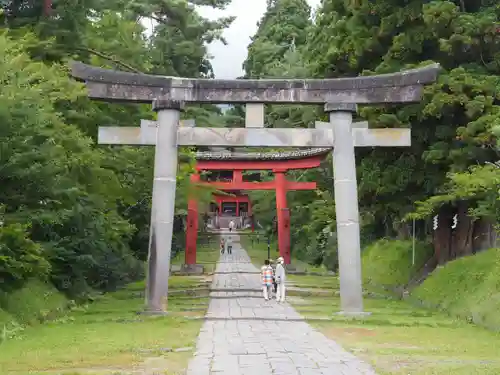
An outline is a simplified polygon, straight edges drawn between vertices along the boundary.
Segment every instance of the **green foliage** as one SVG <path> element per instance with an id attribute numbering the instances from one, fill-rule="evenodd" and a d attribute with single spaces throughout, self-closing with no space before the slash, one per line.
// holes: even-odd
<path id="1" fill-rule="evenodd" d="M 308 28 L 311 24 L 310 17 L 311 10 L 306 0 L 274 0 L 268 1 L 266 11 L 259 23 L 257 32 L 248 48 L 248 57 L 244 63 L 244 67 L 247 77 L 258 78 L 269 76 L 269 69 L 275 66 L 283 57 L 288 49 L 304 44 L 306 37 Z"/>
<path id="2" fill-rule="evenodd" d="M 50 269 L 50 265 L 47 261 L 44 256 L 42 247 L 28 238 L 28 234 L 23 226 L 19 224 L 13 224 L 5 227 L 0 227 L 0 292 L 6 292 L 21 287 L 27 279 L 34 277 L 38 277 L 42 278 L 47 275 Z"/>
<path id="3" fill-rule="evenodd" d="M 395 2 L 391 0 L 346 2 L 341 0 L 325 0 L 316 13 L 314 22 L 303 28 L 307 36 L 297 32 L 294 45 L 271 25 L 279 23 L 286 28 L 296 28 L 298 19 L 284 9 L 286 1 L 271 1 L 250 46 L 245 68 L 247 77 L 347 77 L 393 72 L 439 61 L 443 69 L 436 83 L 426 87 L 421 103 L 360 108 L 359 115 L 370 122 L 370 128 L 412 127 L 412 148 L 378 148 L 357 150 L 359 197 L 363 244 L 385 237 L 408 238 L 408 226 L 404 219 L 413 218 L 421 219 L 417 233 L 419 239 L 426 241 L 431 234 L 427 221 L 434 210 L 444 204 L 468 200 L 472 215 L 498 222 L 498 170 L 487 164 L 499 160 L 500 113 L 499 104 L 500 49 L 497 22 L 500 12 L 496 3 L 490 1 L 480 4 L 465 4 L 448 1 L 428 1 L 416 0 Z M 335 241 L 325 241 L 324 233 L 334 230 L 334 203 L 332 198 L 324 199 L 325 194 L 333 198 L 331 164 L 326 164 L 317 172 L 305 171 L 289 172 L 289 178 L 318 181 L 319 195 L 308 192 L 289 192 L 288 200 L 292 215 L 292 244 L 296 255 L 313 263 L 324 262 L 335 264 Z M 267 109 L 266 124 L 272 127 L 309 127 L 322 116 L 316 107 L 271 106 Z M 257 218 L 264 223 L 271 222 L 274 201 L 264 193 L 254 194 Z M 415 202 L 419 202 L 416 215 L 407 215 L 415 210 Z"/>
<path id="4" fill-rule="evenodd" d="M 249 47 L 248 57 L 244 65 L 247 77 L 286 78 L 307 78 L 310 74 L 309 64 L 304 59 L 301 49 L 305 42 L 308 28 L 311 26 L 310 9 L 305 1 L 269 1 L 266 12 L 260 21 L 259 28 Z M 333 202 L 328 191 L 317 193 L 310 191 L 290 192 L 288 196 L 292 219 L 291 235 L 292 252 L 294 257 L 316 266 L 324 264 L 331 270 L 336 270 L 337 264 L 335 237 L 330 236 L 333 231 Z M 283 105 L 274 105 L 266 107 L 266 126 L 278 128 L 303 127 L 312 126 L 317 118 L 316 108 L 311 106 Z M 276 211 L 274 192 L 263 192 L 251 193 L 254 213 L 263 227 L 272 226 Z M 289 173 L 289 179 L 320 180 L 320 186 L 325 175 L 317 171 L 300 171 Z M 262 173 L 264 180 L 269 180 L 273 176 Z M 285 34 L 282 30 L 289 30 Z M 277 28 L 278 23 L 281 27 Z"/>
<path id="5" fill-rule="evenodd" d="M 19 223 L 27 228 L 25 253 L 12 250 L 6 262 L 19 261 L 19 269 L 11 268 L 9 276 L 21 278 L 18 285 L 12 281 L 2 283 L 2 289 L 21 286 L 22 278 L 48 273 L 23 260 L 35 249 L 43 249 L 42 260 L 50 264 L 49 278 L 59 289 L 72 296 L 85 296 L 94 289 L 110 290 L 142 276 L 148 247 L 154 149 L 148 148 L 112 147 L 94 148 L 98 125 L 138 126 L 141 120 L 154 118 L 149 106 L 94 102 L 88 99 L 83 86 L 70 79 L 64 64 L 71 59 L 108 68 L 139 72 L 209 78 L 212 74 L 205 44 L 215 40 L 222 40 L 222 31 L 232 21 L 231 17 L 214 20 L 203 19 L 197 12 L 195 6 L 202 5 L 222 9 L 228 4 L 228 0 L 165 1 L 147 0 L 132 3 L 115 0 L 110 2 L 89 2 L 79 4 L 69 1 L 55 1 L 50 16 L 42 17 L 40 3 L 7 1 L 2 3 L 0 45 L 2 56 L 0 60 L 0 136 L 3 140 L 0 151 L 0 179 L 2 187 L 0 202 L 5 208 L 6 228 L 13 228 L 12 223 Z M 184 214 L 190 189 L 187 177 L 192 172 L 193 149 L 181 150 L 181 160 L 185 161 L 178 172 L 177 213 Z M 213 105 L 188 106 L 185 115 L 196 120 L 198 126 L 220 124 L 219 109 Z M 184 234 L 181 222 L 175 229 L 173 255 L 182 248 Z M 148 36 L 143 25 L 149 20 L 155 23 Z M 7 243 L 0 242 L 2 252 L 10 248 Z M 203 200 L 206 194 L 202 192 L 196 196 Z M 178 215 L 176 224 L 182 221 Z"/>
<path id="6" fill-rule="evenodd" d="M 298 205 L 292 208 L 293 212 L 292 221 L 294 225 L 292 233 L 293 252 L 297 258 L 317 266 L 323 264 L 328 269 L 334 271 L 338 269 L 336 228 L 335 213 L 335 205 L 332 196 L 327 192 L 301 192 L 303 193 L 295 192 L 292 198 L 312 199 L 311 195 L 315 197 L 309 205 L 303 206 Z"/>
<path id="7" fill-rule="evenodd" d="M 448 263 L 444 266 L 437 268 L 425 282 L 413 291 L 412 297 L 425 305 L 438 308 L 451 314 L 494 330 L 500 331 L 500 318 L 498 314 L 500 307 L 500 301 L 498 293 L 500 286 L 500 249 L 491 249 L 472 256 L 461 258 Z"/>
<path id="8" fill-rule="evenodd" d="M 53 319 L 64 312 L 69 305 L 69 301 L 65 297 L 51 285 L 35 279 L 33 279 L 27 282 L 25 286 L 13 292 L 0 294 L 0 307 L 6 312 L 15 318 L 17 322 L 23 325 L 31 325 Z"/>
<path id="9" fill-rule="evenodd" d="M 390 223 L 378 235 L 394 235 L 391 228 L 407 213 L 413 210 L 413 203 L 445 190 L 446 172 L 465 171 L 470 165 L 498 160 L 493 129 L 499 122 L 498 93 L 500 68 L 498 36 L 494 23 L 500 12 L 493 2 L 487 2 L 481 7 L 472 4 L 462 7 L 447 1 L 430 2 L 418 0 L 394 2 L 361 0 L 353 4 L 338 0 L 323 1 L 305 47 L 305 52 L 317 77 L 332 77 L 391 72 L 418 65 L 424 65 L 430 60 L 439 62 L 444 68 L 437 83 L 427 87 L 421 104 L 361 109 L 361 115 L 370 121 L 370 127 L 412 127 L 412 148 L 404 151 L 373 149 L 359 152 L 359 164 L 360 198 L 363 211 L 369 214 L 375 223 Z"/>
<path id="10" fill-rule="evenodd" d="M 413 243 L 409 240 L 398 240 L 382 239 L 373 243 L 365 248 L 362 253 L 362 266 L 363 282 L 369 286 L 370 285 L 381 287 L 397 288 L 406 286 L 417 274 L 432 255 L 433 251 L 432 247 L 419 241 L 416 241 L 415 248 L 415 262 L 413 265 Z"/>
<path id="11" fill-rule="evenodd" d="M 132 259 L 128 244 L 133 228 L 117 214 L 115 203 L 111 200 L 107 200 L 107 196 L 119 193 L 120 189 L 116 176 L 102 166 L 103 158 L 101 152 L 92 150 L 89 138 L 85 137 L 74 127 L 65 124 L 53 104 L 62 100 L 73 101 L 82 93 L 80 85 L 70 81 L 57 65 L 48 66 L 41 62 L 33 62 L 23 50 L 23 40 L 14 41 L 2 35 L 0 42 L 5 57 L 0 61 L 0 78 L 3 84 L 0 90 L 0 117 L 2 125 L 0 132 L 3 139 L 1 158 L 2 165 L 0 178 L 4 189 L 1 202 L 5 207 L 5 222 L 10 223 L 18 222 L 29 224 L 32 239 L 43 244 L 52 266 L 51 277 L 58 287 L 72 294 L 86 293 L 92 288 L 107 289 L 128 281 L 130 277 L 140 276 L 141 265 Z"/>
<path id="12" fill-rule="evenodd" d="M 0 330 L 3 332 L 0 332 L 0 342 L 5 341 L 3 340 L 7 338 L 6 336 L 7 334 L 7 330 L 9 330 L 16 324 L 17 324 L 15 320 L 12 315 L 8 313 L 4 310 L 0 308 Z"/>
<path id="13" fill-rule="evenodd" d="M 445 185 L 444 189 L 445 193 L 434 196 L 425 201 L 417 202 L 417 211 L 413 214 L 408 215 L 408 218 L 423 218 L 432 214 L 437 207 L 444 203 L 453 202 L 459 200 L 470 200 L 476 203 L 475 207 L 470 210 L 470 214 L 476 217 L 488 217 L 498 221 L 500 218 L 500 194 L 499 190 L 500 182 L 500 167 L 491 164 L 482 166 L 471 166 L 467 172 L 453 173 L 449 173 L 449 180 Z"/>
<path id="14" fill-rule="evenodd" d="M 306 40 L 307 32 L 311 24 L 310 14 L 311 9 L 305 0 L 278 0 L 269 2 L 266 11 L 259 23 L 259 27 L 248 48 L 248 56 L 243 65 L 247 77 L 252 78 L 307 78 L 310 74 L 310 69 L 302 54 L 301 50 Z M 314 107 L 291 105 L 274 105 L 267 108 L 266 127 L 303 127 L 314 123 L 316 111 Z"/>

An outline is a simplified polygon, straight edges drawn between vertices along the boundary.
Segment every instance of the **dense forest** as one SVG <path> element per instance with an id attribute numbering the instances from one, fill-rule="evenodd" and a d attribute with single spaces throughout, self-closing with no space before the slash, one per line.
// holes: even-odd
<path id="1" fill-rule="evenodd" d="M 114 147 L 96 146 L 97 126 L 138 126 L 141 119 L 152 119 L 153 113 L 149 105 L 118 105 L 93 102 L 87 99 L 84 87 L 70 78 L 67 67 L 69 60 L 79 60 L 93 65 L 136 72 L 195 77 L 212 77 L 213 73 L 207 54 L 206 44 L 221 39 L 221 34 L 232 18 L 211 21 L 203 18 L 195 11 L 195 4 L 222 8 L 228 0 L 186 1 L 93 2 L 53 1 L 48 11 L 41 0 L 2 2 L 0 44 L 2 55 L 0 62 L 0 136 L 2 140 L 0 158 L 0 212 L 2 224 L 0 231 L 0 292 L 19 288 L 32 277 L 44 278 L 71 297 L 84 297 L 94 290 L 109 290 L 143 276 L 148 245 L 154 149 L 150 148 Z M 184 162 L 178 174 L 177 206 L 180 217 L 186 211 L 187 179 L 192 167 L 192 149 L 181 150 Z M 220 110 L 214 106 L 191 106 L 183 113 L 187 118 L 195 118 L 199 125 L 221 126 Z M 181 225 L 174 240 L 174 252 L 183 249 L 184 234 Z"/>
<path id="2" fill-rule="evenodd" d="M 422 102 L 414 105 L 396 105 L 358 108 L 359 119 L 368 120 L 370 128 L 399 127 L 412 127 L 412 147 L 403 149 L 356 149 L 362 241 L 365 245 L 382 238 L 411 239 L 415 224 L 415 236 L 424 244 L 436 249 L 439 263 L 495 246 L 497 225 L 500 217 L 500 141 L 500 5 L 494 1 L 436 1 L 408 0 L 352 1 L 324 0 L 312 19 L 310 9 L 305 0 L 271 0 L 250 45 L 244 66 L 246 77 L 343 77 L 387 73 L 438 62 L 443 68 L 437 83 L 426 88 Z M 289 199 L 292 221 L 292 251 L 297 257 L 335 270 L 337 261 L 331 160 L 327 160 L 321 170 L 295 172 L 294 178 L 318 182 L 319 190 L 315 192 L 290 192 Z M 267 113 L 267 124 L 276 127 L 309 127 L 323 115 L 321 109 L 297 106 L 272 106 Z M 256 215 L 269 226 L 275 214 L 273 196 L 268 193 L 254 193 Z M 433 231 L 433 218 L 437 215 L 438 228 Z M 457 228 L 451 228 L 456 213 Z"/>
<path id="3" fill-rule="evenodd" d="M 46 279 L 70 297 L 84 297 L 94 290 L 110 290 L 142 276 L 148 249 L 153 157 L 153 148 L 95 146 L 98 125 L 138 126 L 141 119 L 154 119 L 150 106 L 94 103 L 86 97 L 84 87 L 68 77 L 68 60 L 78 60 L 93 65 L 127 71 L 189 77 L 214 77 L 206 45 L 217 40 L 224 42 L 222 34 L 233 18 L 209 20 L 199 16 L 197 5 L 223 9 L 231 0 L 194 0 L 84 1 L 3 0 L 1 9 L 0 58 L 0 182 L 0 293 L 17 289 L 33 277 Z M 313 13 L 305 0 L 268 0 L 267 9 L 249 46 L 243 78 L 296 77 L 338 77 L 388 73 L 437 61 L 444 68 L 437 83 L 426 88 L 422 103 L 400 106 L 359 107 L 358 115 L 373 127 L 412 127 L 412 147 L 404 149 L 357 149 L 358 177 L 363 245 L 383 238 L 410 239 L 414 220 L 418 241 L 440 248 L 440 263 L 494 246 L 500 215 L 500 4 L 496 1 L 354 0 L 327 0 Z M 293 172 L 289 178 L 318 181 L 318 191 L 289 192 L 292 225 L 293 254 L 310 263 L 336 270 L 335 223 L 331 159 L 318 170 Z M 266 108 L 266 124 L 270 127 L 307 127 L 324 117 L 321 107 L 277 105 Z M 245 110 L 237 105 L 224 114 L 216 105 L 189 106 L 182 116 L 195 119 L 197 126 L 241 126 Z M 194 150 L 183 148 L 176 202 L 179 219 L 185 215 Z M 274 195 L 267 192 L 252 192 L 257 220 L 269 227 L 275 215 Z M 180 222 L 174 240 L 174 251 L 183 251 L 184 233 Z M 451 230 L 453 215 L 458 214 L 458 228 Z M 440 225 L 433 232 L 432 219 L 436 214 Z"/>

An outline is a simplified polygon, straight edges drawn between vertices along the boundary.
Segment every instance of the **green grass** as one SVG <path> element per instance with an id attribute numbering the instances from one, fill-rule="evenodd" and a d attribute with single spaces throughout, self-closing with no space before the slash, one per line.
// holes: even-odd
<path id="1" fill-rule="evenodd" d="M 395 300 L 365 298 L 365 310 L 372 314 L 362 319 L 354 319 L 334 314 L 340 310 L 340 302 L 338 297 L 308 297 L 297 300 L 292 298 L 288 299 L 303 316 L 311 318 L 329 316 L 332 320 L 328 322 L 310 322 L 325 334 L 359 357 L 373 364 L 380 375 L 468 375 L 473 374 L 496 375 L 500 373 L 500 335 L 436 311 L 416 307 L 405 301 Z M 293 281 L 295 285 L 304 287 L 314 282 L 318 284 L 332 284 L 336 282 L 317 276 L 294 276 Z"/>
<path id="2" fill-rule="evenodd" d="M 169 288 L 174 291 L 179 290 L 184 290 L 201 287 L 209 285 L 210 278 L 203 277 L 199 276 L 194 277 L 192 276 L 173 276 L 169 278 Z M 143 293 L 145 289 L 145 281 L 140 281 L 133 283 L 129 284 L 126 288 L 121 291 L 115 292 L 114 295 L 115 295 L 121 292 L 135 291 Z"/>
<path id="3" fill-rule="evenodd" d="M 375 242 L 363 250 L 362 255 L 362 267 L 363 281 L 366 287 L 374 288 L 381 287 L 395 288 L 405 286 L 419 270 L 423 267 L 425 263 L 432 255 L 432 248 L 417 242 L 415 248 L 415 264 L 412 266 L 412 241 L 392 240 L 382 239 Z"/>
<path id="4" fill-rule="evenodd" d="M 295 284 L 303 288 L 311 288 L 334 289 L 338 289 L 339 282 L 338 277 L 334 276 L 322 276 L 304 275 L 300 275 L 288 274 L 287 279 L 290 283 Z"/>
<path id="5" fill-rule="evenodd" d="M 472 256 L 464 257 L 448 263 L 443 267 L 437 269 L 418 287 L 412 293 L 412 299 L 447 312 L 452 315 L 484 326 L 492 330 L 500 331 L 500 249 L 491 249 Z"/>
<path id="6" fill-rule="evenodd" d="M 28 281 L 22 288 L 10 293 L 0 293 L 0 344 L 5 341 L 17 335 L 27 327 L 39 324 L 56 318 L 64 314 L 71 304 L 64 295 L 57 291 L 51 284 L 45 283 L 39 280 L 34 279 Z"/>
<path id="7" fill-rule="evenodd" d="M 8 337 L 5 337 L 12 328 L 13 326 L 17 325 L 17 323 L 13 316 L 9 313 L 2 309 L 0 309 L 0 343 Z"/>
<path id="8" fill-rule="evenodd" d="M 268 258 L 268 249 L 266 240 L 264 235 L 260 235 L 260 243 L 256 242 L 255 235 L 253 243 L 250 236 L 241 235 L 240 237 L 242 246 L 247 252 L 253 264 L 259 268 L 264 264 L 264 260 Z M 310 272 L 326 272 L 326 269 L 322 266 L 314 266 L 307 264 L 307 263 L 297 259 L 292 256 L 291 263 L 299 269 L 304 270 Z M 277 250 L 277 246 L 275 243 L 271 243 L 271 252 L 270 250 L 271 259 L 275 259 L 279 257 L 279 253 Z"/>
<path id="9" fill-rule="evenodd" d="M 0 326 L 4 324 L 8 324 L 15 320 L 12 316 L 11 314 L 2 309 L 0 309 Z"/>
<path id="10" fill-rule="evenodd" d="M 24 330 L 15 337 L 0 344 L 0 374 L 5 375 L 44 374 L 49 375 L 95 371 L 100 374 L 126 374 L 137 368 L 143 369 L 145 361 L 156 356 L 170 374 L 181 374 L 193 352 L 165 352 L 165 348 L 194 347 L 202 321 L 188 319 L 189 316 L 203 316 L 208 306 L 208 297 L 177 295 L 169 297 L 169 315 L 162 317 L 154 317 L 136 314 L 144 308 L 143 283 L 134 283 L 125 289 L 103 296 L 88 306 L 82 306 L 55 321 Z M 171 276 L 170 281 L 170 290 L 179 290 L 194 287 L 202 283 L 204 279 L 200 277 L 189 277 Z"/>
<path id="11" fill-rule="evenodd" d="M 205 238 L 199 238 L 197 246 L 197 256 L 196 263 L 203 265 L 205 269 L 205 273 L 210 273 L 214 272 L 216 264 L 218 261 L 220 256 L 219 239 L 219 235 L 206 235 Z M 183 251 L 176 254 L 175 258 L 172 258 L 171 263 L 177 265 L 181 265 L 185 263 L 185 252 Z M 209 236 L 210 238 L 210 242 L 206 241 Z"/>

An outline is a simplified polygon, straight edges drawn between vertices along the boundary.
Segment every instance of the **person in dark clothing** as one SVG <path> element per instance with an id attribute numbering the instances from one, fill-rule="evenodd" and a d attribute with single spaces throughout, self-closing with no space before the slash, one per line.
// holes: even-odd
<path id="1" fill-rule="evenodd" d="M 275 274 L 275 266 L 272 265 L 272 260 L 269 260 L 269 262 L 273 271 L 272 281 L 273 285 L 273 290 L 276 295 L 277 289 L 277 284 Z"/>
<path id="2" fill-rule="evenodd" d="M 226 241 L 226 242 L 228 254 L 232 254 L 232 246 L 233 244 L 232 237 L 231 235 L 227 236 Z"/>

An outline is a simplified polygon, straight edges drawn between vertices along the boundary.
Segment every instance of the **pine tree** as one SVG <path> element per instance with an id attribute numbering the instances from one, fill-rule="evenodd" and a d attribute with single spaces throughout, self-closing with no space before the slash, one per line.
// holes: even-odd
<path id="1" fill-rule="evenodd" d="M 422 102 L 414 105 L 362 108 L 361 113 L 373 127 L 411 127 L 413 145 L 408 151 L 378 150 L 360 152 L 360 196 L 365 214 L 372 217 L 371 231 L 376 231 L 380 235 L 404 235 L 406 227 L 399 222 L 403 215 L 413 210 L 415 202 L 440 193 L 447 185 L 447 172 L 466 171 L 469 166 L 497 160 L 496 137 L 491 129 L 500 122 L 499 99 L 498 94 L 500 86 L 500 37 L 498 23 L 500 8 L 496 1 L 483 1 L 465 2 L 409 0 L 399 1 L 390 0 L 380 1 L 359 0 L 353 5 L 340 0 L 326 0 L 317 16 L 315 26 L 309 36 L 306 53 L 318 77 L 335 77 L 392 72 L 425 64 L 430 61 L 438 62 L 444 67 L 437 83 L 426 89 Z M 466 212 L 455 205 L 475 206 L 475 201 L 461 202 L 459 198 L 449 197 L 452 204 L 443 206 L 439 213 L 448 218 L 457 210 Z M 452 257 L 471 251 L 471 247 L 457 246 L 455 254 L 447 254 Z M 471 234 L 473 224 L 469 220 L 461 230 Z M 449 237 L 449 233 L 443 233 L 442 237 Z"/>
<path id="2" fill-rule="evenodd" d="M 247 78 L 258 78 L 267 76 L 270 69 L 283 60 L 286 52 L 295 47 L 299 47 L 305 43 L 308 28 L 311 24 L 310 16 L 311 10 L 306 0 L 270 0 L 267 4 L 267 8 L 258 25 L 257 33 L 252 37 L 252 41 L 248 48 L 248 56 L 243 65 Z"/>

